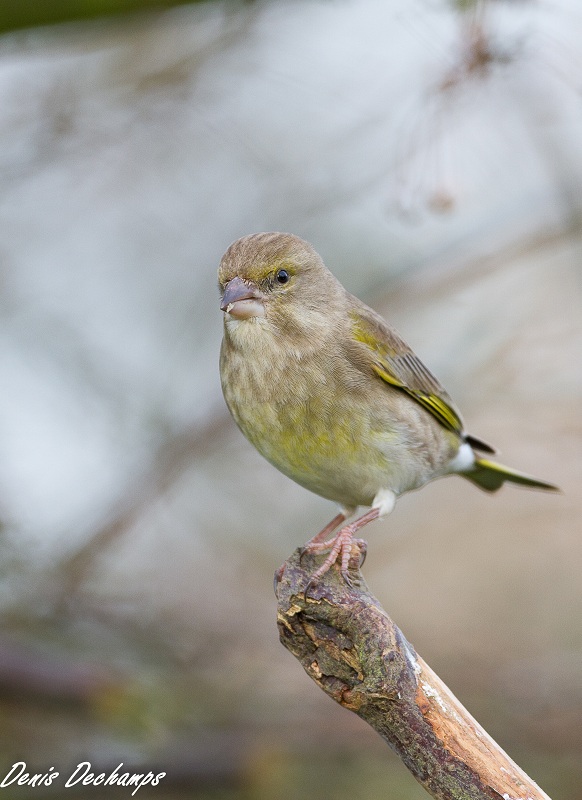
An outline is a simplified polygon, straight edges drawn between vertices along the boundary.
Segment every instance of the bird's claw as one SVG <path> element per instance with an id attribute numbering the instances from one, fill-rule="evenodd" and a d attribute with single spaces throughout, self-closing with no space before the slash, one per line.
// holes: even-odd
<path id="1" fill-rule="evenodd" d="M 359 563 L 357 567 L 358 569 L 362 568 L 365 562 L 367 555 L 367 541 L 362 539 L 357 539 L 356 542 L 358 546 L 359 552 Z"/>
<path id="2" fill-rule="evenodd" d="M 275 595 L 277 595 L 279 585 L 282 579 L 285 567 L 283 564 L 282 566 L 277 569 L 274 574 L 273 581 L 273 586 Z"/>

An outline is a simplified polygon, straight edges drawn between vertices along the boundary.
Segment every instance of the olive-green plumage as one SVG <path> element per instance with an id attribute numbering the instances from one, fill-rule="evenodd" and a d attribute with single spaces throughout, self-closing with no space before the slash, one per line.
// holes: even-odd
<path id="1" fill-rule="evenodd" d="M 493 453 L 493 448 L 464 432 L 462 417 L 447 392 L 400 337 L 378 314 L 344 290 L 309 244 L 290 234 L 261 232 L 235 241 L 223 256 L 218 273 L 224 316 L 224 333 L 220 362 L 222 387 L 228 407 L 244 435 L 276 467 L 303 486 L 350 509 L 360 505 L 381 505 L 377 498 L 389 493 L 396 497 L 442 475 L 458 473 L 488 491 L 495 491 L 506 481 L 543 489 L 557 488 L 478 456 L 478 452 Z"/>

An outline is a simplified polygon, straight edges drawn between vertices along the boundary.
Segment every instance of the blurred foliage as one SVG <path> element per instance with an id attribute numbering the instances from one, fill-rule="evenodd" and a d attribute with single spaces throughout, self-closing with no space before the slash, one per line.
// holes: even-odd
<path id="1" fill-rule="evenodd" d="M 137 12 L 158 11 L 180 5 L 185 5 L 185 1 L 173 0 L 35 0 L 2 0 L 0 7 L 0 33 L 26 28 L 70 22 L 78 22 L 98 19 L 102 17 L 122 15 Z M 193 4 L 212 1 L 210 0 L 188 0 Z"/>

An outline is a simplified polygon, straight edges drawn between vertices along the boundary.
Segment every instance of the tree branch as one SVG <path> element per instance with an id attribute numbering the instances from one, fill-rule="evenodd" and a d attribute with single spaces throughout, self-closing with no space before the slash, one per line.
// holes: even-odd
<path id="1" fill-rule="evenodd" d="M 341 705 L 355 712 L 382 736 L 432 797 L 448 800 L 549 800 L 548 796 L 518 767 L 473 718 L 432 670 L 418 655 L 367 588 L 358 572 L 359 588 L 351 588 L 344 583 L 335 567 L 310 588 L 305 600 L 304 589 L 317 564 L 313 556 L 305 554 L 300 562 L 298 549 L 277 573 L 278 623 L 281 641 L 299 660 L 307 673 L 323 690 Z"/>

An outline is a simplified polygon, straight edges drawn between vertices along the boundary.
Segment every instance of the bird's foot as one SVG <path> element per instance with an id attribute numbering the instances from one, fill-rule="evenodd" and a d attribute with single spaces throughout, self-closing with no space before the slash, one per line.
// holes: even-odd
<path id="1" fill-rule="evenodd" d="M 328 550 L 330 551 L 323 563 L 311 576 L 305 588 L 304 596 L 306 596 L 311 586 L 325 574 L 338 561 L 343 580 L 352 588 L 356 587 L 350 574 L 349 569 L 358 569 L 364 562 L 368 543 L 364 539 L 355 538 L 354 533 L 359 529 L 353 524 L 341 529 L 336 535 L 324 542 L 311 541 L 304 546 L 303 553 L 320 553 Z"/>
<path id="2" fill-rule="evenodd" d="M 380 507 L 374 507 L 366 513 L 341 529 L 332 537 L 323 541 L 323 534 L 332 532 L 337 526 L 332 524 L 341 518 L 341 514 L 304 546 L 302 553 L 319 553 L 330 549 L 329 553 L 322 565 L 312 574 L 304 590 L 304 599 L 315 581 L 320 578 L 339 560 L 340 572 L 344 580 L 350 588 L 355 588 L 355 584 L 349 572 L 350 567 L 355 570 L 360 568 L 364 562 L 366 556 L 367 544 L 363 539 L 355 538 L 355 534 L 363 527 L 380 516 Z"/>

